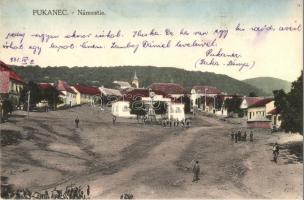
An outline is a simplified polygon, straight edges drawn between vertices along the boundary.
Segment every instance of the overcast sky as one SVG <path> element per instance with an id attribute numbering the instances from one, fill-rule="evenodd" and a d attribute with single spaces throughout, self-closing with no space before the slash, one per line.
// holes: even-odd
<path id="1" fill-rule="evenodd" d="M 268 32 L 258 33 L 247 31 L 241 34 L 234 31 L 235 26 L 239 23 L 248 28 L 257 25 L 270 25 L 274 27 L 291 25 L 295 26 L 302 25 L 302 15 L 303 5 L 301 0 L 178 0 L 148 0 L 144 1 L 134 0 L 76 0 L 72 1 L 46 0 L 42 1 L 32 0 L 23 1 L 19 0 L 0 0 L 0 35 L 2 43 L 0 49 L 0 59 L 11 65 L 10 58 L 26 56 L 31 57 L 35 60 L 35 64 L 42 66 L 107 66 L 130 65 L 149 65 L 161 67 L 176 67 L 191 70 L 209 71 L 224 74 L 241 80 L 248 78 L 263 76 L 269 76 L 294 81 L 300 74 L 303 64 L 302 55 L 303 31 L 285 32 Z M 197 48 L 171 49 L 140 49 L 135 54 L 129 50 L 80 50 L 61 52 L 46 50 L 37 56 L 28 51 L 8 51 L 2 47 L 5 36 L 9 32 L 42 33 L 63 34 L 72 33 L 75 29 L 80 33 L 102 32 L 104 30 L 120 30 L 126 34 L 122 42 L 127 42 L 130 38 L 127 33 L 140 29 L 144 31 L 153 29 L 160 30 L 168 28 L 177 33 L 182 28 L 192 31 L 211 31 L 217 28 L 229 29 L 229 33 L 226 39 L 218 41 L 215 51 L 221 48 L 228 52 L 235 52 L 242 55 L 242 60 L 255 64 L 253 68 L 240 71 L 236 68 L 223 66 L 204 66 L 194 67 L 196 61 L 205 55 L 206 49 Z M 75 15 L 61 16 L 32 16 L 32 9 L 65 9 L 77 12 L 77 9 L 84 9 L 90 11 L 101 10 L 105 12 L 106 16 L 79 16 Z M 166 41 L 165 35 L 155 39 L 155 41 Z M 35 43 L 29 39 L 24 44 Z M 182 38 L 174 37 L 175 41 Z M 191 37 L 184 40 L 191 41 Z M 135 42 L 139 40 L 130 39 Z"/>

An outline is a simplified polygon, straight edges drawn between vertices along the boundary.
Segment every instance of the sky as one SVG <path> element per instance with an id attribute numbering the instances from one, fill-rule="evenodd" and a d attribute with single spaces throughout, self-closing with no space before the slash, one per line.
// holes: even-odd
<path id="1" fill-rule="evenodd" d="M 254 26 L 272 26 L 276 28 L 280 26 L 294 26 L 303 25 L 303 4 L 301 0 L 180 0 L 173 1 L 169 0 L 89 0 L 85 1 L 79 0 L 70 1 L 58 0 L 29 0 L 25 2 L 21 0 L 0 0 L 0 26 L 6 28 L 1 28 L 0 33 L 1 42 L 0 51 L 0 59 L 9 64 L 20 64 L 11 62 L 11 58 L 17 58 L 28 57 L 34 60 L 35 64 L 43 67 L 50 66 L 111 66 L 136 65 L 166 67 L 175 67 L 188 70 L 213 72 L 227 75 L 240 80 L 262 76 L 269 76 L 291 81 L 295 80 L 300 75 L 303 64 L 303 31 L 287 31 L 283 32 L 275 31 L 263 31 L 258 33 L 248 30 Z M 163 35 L 158 37 L 140 38 L 132 38 L 132 31 L 139 30 L 148 32 L 152 29 L 162 31 L 168 28 L 176 34 L 170 38 L 173 44 L 179 40 L 190 42 L 194 40 L 211 40 L 215 37 L 212 33 L 216 29 L 229 30 L 227 38 L 223 39 L 217 38 L 217 45 L 213 49 L 214 53 L 221 48 L 227 54 L 233 52 L 241 55 L 240 62 L 248 62 L 254 68 L 239 71 L 237 67 L 200 65 L 194 66 L 201 58 L 205 58 L 207 48 L 181 48 L 159 49 L 152 48 L 146 49 L 139 48 L 135 54 L 129 49 L 80 49 L 55 51 L 47 48 L 51 42 L 41 44 L 43 49 L 40 56 L 27 49 L 19 50 L 4 49 L 3 45 L 7 41 L 12 41 L 4 39 L 8 33 L 19 32 L 28 35 L 35 33 L 43 33 L 63 35 L 70 34 L 75 30 L 79 33 L 88 34 L 111 30 L 114 31 L 121 30 L 124 37 L 117 40 L 122 44 L 130 42 L 141 44 L 142 40 L 152 41 L 156 43 L 168 41 L 168 37 Z M 75 15 L 61 16 L 32 16 L 33 9 L 66 9 L 70 12 L 82 9 L 89 11 L 101 10 L 107 14 L 103 16 L 79 16 Z M 180 29 L 186 29 L 190 32 L 199 31 L 208 31 L 209 35 L 201 37 L 195 36 L 178 36 Z M 40 45 L 36 38 L 26 37 L 23 42 L 25 47 L 31 45 Z M 106 45 L 110 45 L 114 40 L 92 40 L 88 41 Z M 247 30 L 243 32 L 236 32 L 235 28 L 238 23 Z M 70 42 L 60 38 L 57 42 L 64 44 Z M 227 58 L 219 58 L 220 63 L 227 63 Z"/>

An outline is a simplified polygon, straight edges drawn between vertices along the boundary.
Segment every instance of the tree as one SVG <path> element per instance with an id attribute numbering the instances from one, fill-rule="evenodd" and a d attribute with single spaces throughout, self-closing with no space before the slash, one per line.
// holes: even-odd
<path id="1" fill-rule="evenodd" d="M 167 110 L 167 104 L 165 102 L 161 101 L 156 101 L 158 102 L 153 103 L 153 108 L 155 112 L 155 114 L 161 115 L 166 114 Z"/>
<path id="2" fill-rule="evenodd" d="M 223 97 L 219 95 L 218 94 L 215 98 L 215 109 L 217 110 L 221 110 L 221 109 L 223 105 Z"/>
<path id="3" fill-rule="evenodd" d="M 137 117 L 138 119 L 140 115 L 141 116 L 145 116 L 147 114 L 147 110 L 146 106 L 143 101 L 135 100 L 136 101 L 131 101 L 130 104 L 130 111 L 131 109 L 130 113 L 133 114 L 135 114 Z"/>
<path id="4" fill-rule="evenodd" d="M 2 103 L 3 115 L 4 119 L 7 119 L 8 118 L 8 114 L 11 113 L 12 113 L 13 109 L 13 106 L 11 102 L 7 99 L 3 100 Z"/>
<path id="5" fill-rule="evenodd" d="M 184 112 L 186 113 L 190 113 L 191 111 L 191 101 L 189 96 L 185 94 L 183 94 L 185 95 L 180 97 L 176 100 L 179 102 L 184 104 Z"/>
<path id="6" fill-rule="evenodd" d="M 234 97 L 226 99 L 224 103 L 224 107 L 227 109 L 228 113 L 237 113 L 241 118 L 243 114 L 243 113 L 241 109 L 240 108 L 240 104 L 241 106 L 242 99 L 236 96 L 234 96 Z"/>
<path id="7" fill-rule="evenodd" d="M 27 109 L 27 103 L 28 95 L 28 91 L 30 91 L 30 107 L 34 105 L 35 105 L 41 101 L 41 91 L 39 87 L 35 82 L 31 81 L 30 80 L 26 87 L 24 87 L 20 93 L 20 103 L 22 103 L 24 104 L 24 108 Z"/>
<path id="8" fill-rule="evenodd" d="M 51 88 L 41 89 L 40 90 L 40 100 L 44 100 L 47 101 L 50 107 L 55 108 L 57 107 L 57 104 L 61 103 L 61 101 L 59 97 L 59 93 L 60 94 L 58 90 L 55 89 L 57 88 L 49 87 Z"/>
<path id="9" fill-rule="evenodd" d="M 250 92 L 248 96 L 251 97 L 257 97 L 257 96 L 256 92 Z"/>
<path id="10" fill-rule="evenodd" d="M 281 126 L 281 128 L 285 130 L 287 132 L 299 133 L 303 135 L 303 70 L 301 74 L 301 75 L 297 80 L 292 83 L 291 90 L 290 92 L 286 94 L 283 90 L 280 90 L 274 91 L 275 105 L 279 112 L 280 112 L 282 121 Z"/>

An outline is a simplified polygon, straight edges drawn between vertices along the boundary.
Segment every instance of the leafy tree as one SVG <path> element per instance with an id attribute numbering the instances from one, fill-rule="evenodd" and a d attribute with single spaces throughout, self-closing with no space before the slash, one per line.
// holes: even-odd
<path id="1" fill-rule="evenodd" d="M 221 110 L 221 109 L 223 105 L 223 98 L 219 95 L 218 94 L 215 98 L 215 109 L 217 110 Z"/>
<path id="2" fill-rule="evenodd" d="M 176 100 L 179 102 L 184 104 L 184 112 L 186 113 L 190 113 L 191 111 L 191 101 L 189 96 L 185 94 L 183 94 L 185 95 L 180 97 Z"/>
<path id="3" fill-rule="evenodd" d="M 137 115 L 137 118 L 139 118 L 139 116 L 145 116 L 147 113 L 147 108 L 143 101 L 132 101 L 130 102 L 130 106 L 131 112 L 129 113 Z"/>
<path id="4" fill-rule="evenodd" d="M 7 99 L 5 99 L 4 101 L 3 99 L 2 106 L 4 116 L 6 116 L 13 111 L 13 104 Z"/>
<path id="5" fill-rule="evenodd" d="M 250 92 L 248 96 L 251 97 L 257 97 L 257 96 L 256 92 Z"/>
<path id="6" fill-rule="evenodd" d="M 297 80 L 292 83 L 291 90 L 290 92 L 286 94 L 283 90 L 280 90 L 274 91 L 275 105 L 280 113 L 281 115 L 282 122 L 281 124 L 281 128 L 285 130 L 287 132 L 289 131 L 294 133 L 298 132 L 303 135 L 303 70 L 301 74 L 301 75 Z"/>
<path id="7" fill-rule="evenodd" d="M 167 104 L 165 102 L 161 101 L 156 101 L 158 102 L 153 103 L 153 108 L 155 112 L 155 114 L 162 115 L 167 113 Z"/>
<path id="8" fill-rule="evenodd" d="M 24 104 L 24 108 L 27 109 L 28 92 L 30 91 L 30 107 L 34 106 L 35 105 L 41 101 L 41 91 L 39 87 L 35 82 L 31 81 L 30 80 L 26 87 L 24 87 L 22 91 L 20 93 L 20 103 L 22 103 Z"/>
<path id="9" fill-rule="evenodd" d="M 225 108 L 227 109 L 228 113 L 236 113 L 241 117 L 243 113 L 241 109 L 240 108 L 240 104 L 241 106 L 242 99 L 236 96 L 234 96 L 234 97 L 226 99 L 224 103 Z"/>
<path id="10" fill-rule="evenodd" d="M 47 101 L 50 107 L 55 108 L 58 106 L 56 105 L 62 102 L 60 98 L 59 99 L 59 94 L 60 94 L 58 90 L 52 87 L 50 88 L 44 89 L 40 89 L 40 100 L 44 100 Z"/>

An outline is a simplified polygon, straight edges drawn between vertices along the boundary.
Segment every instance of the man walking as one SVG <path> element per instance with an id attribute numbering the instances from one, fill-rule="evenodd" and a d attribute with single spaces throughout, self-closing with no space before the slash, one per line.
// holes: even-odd
<path id="1" fill-rule="evenodd" d="M 200 169 L 200 167 L 197 160 L 195 164 L 193 167 L 193 173 L 194 177 L 193 175 L 193 181 L 191 182 L 194 182 L 200 180 L 199 177 Z"/>
<path id="2" fill-rule="evenodd" d="M 253 142 L 253 131 L 251 129 L 250 134 L 250 142 Z"/>
<path id="3" fill-rule="evenodd" d="M 277 159 L 279 154 L 279 147 L 278 143 L 275 143 L 273 147 L 273 160 L 276 164 L 277 163 Z"/>
<path id="4" fill-rule="evenodd" d="M 77 129 L 79 126 L 78 127 L 79 123 L 79 120 L 78 115 L 75 120 L 75 124 Z"/>

